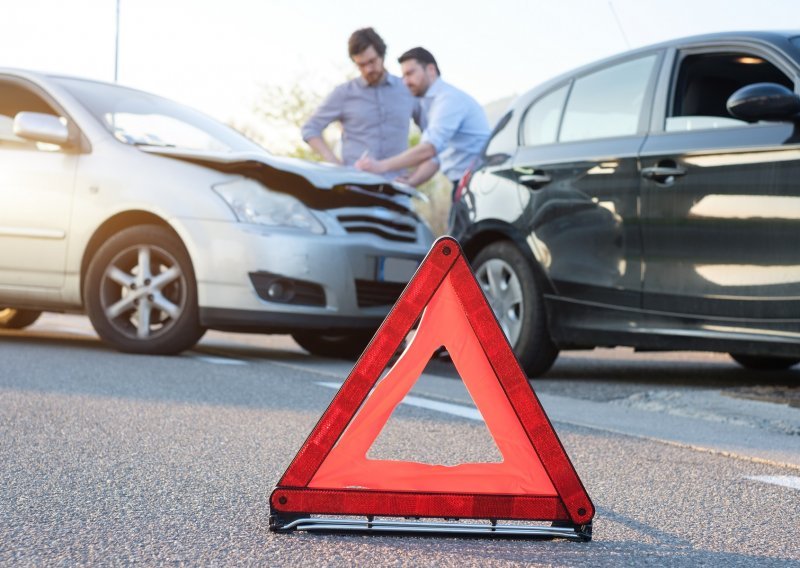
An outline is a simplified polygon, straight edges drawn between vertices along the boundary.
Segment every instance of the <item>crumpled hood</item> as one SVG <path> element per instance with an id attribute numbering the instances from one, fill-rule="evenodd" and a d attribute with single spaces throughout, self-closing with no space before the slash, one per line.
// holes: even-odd
<path id="1" fill-rule="evenodd" d="M 381 176 L 354 168 L 290 158 L 273 156 L 265 152 L 215 152 L 153 146 L 138 146 L 141 151 L 191 162 L 227 172 L 247 174 L 263 169 L 262 175 L 249 177 L 257 177 L 272 189 L 294 194 L 293 187 L 277 186 L 269 181 L 273 178 L 281 178 L 283 182 L 290 181 L 285 174 L 303 179 L 316 189 L 331 190 L 338 188 L 357 188 L 361 191 L 371 188 L 378 194 L 395 197 L 400 196 L 420 198 L 426 200 L 426 197 L 411 186 L 387 180 Z M 283 175 L 270 175 L 269 172 L 282 172 Z M 259 164 L 267 167 L 259 168 Z"/>

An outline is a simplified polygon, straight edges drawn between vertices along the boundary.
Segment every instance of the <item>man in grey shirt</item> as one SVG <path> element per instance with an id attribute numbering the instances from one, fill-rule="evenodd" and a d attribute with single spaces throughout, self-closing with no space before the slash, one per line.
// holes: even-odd
<path id="1" fill-rule="evenodd" d="M 382 160 L 407 149 L 410 120 L 417 103 L 400 78 L 389 74 L 384 65 L 386 45 L 372 27 L 356 30 L 351 36 L 348 43 L 350 57 L 359 69 L 361 76 L 336 87 L 302 128 L 303 139 L 328 162 L 351 166 L 359 159 L 367 156 Z M 323 130 L 332 122 L 339 120 L 343 126 L 342 145 L 342 160 L 337 158 L 322 137 Z M 388 171 L 383 174 L 388 178 L 395 178 L 402 171 Z"/>

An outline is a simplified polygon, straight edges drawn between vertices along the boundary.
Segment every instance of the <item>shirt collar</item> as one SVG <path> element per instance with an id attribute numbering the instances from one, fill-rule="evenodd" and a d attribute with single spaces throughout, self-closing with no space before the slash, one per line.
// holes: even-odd
<path id="1" fill-rule="evenodd" d="M 431 98 L 437 95 L 442 88 L 443 82 L 440 77 L 437 77 L 427 90 L 423 98 Z"/>
<path id="2" fill-rule="evenodd" d="M 386 85 L 394 85 L 398 78 L 392 75 L 387 71 L 386 71 L 382 80 L 382 81 L 374 86 L 378 87 Z M 356 79 L 359 85 L 364 88 L 369 88 L 370 86 L 363 77 L 359 75 Z"/>

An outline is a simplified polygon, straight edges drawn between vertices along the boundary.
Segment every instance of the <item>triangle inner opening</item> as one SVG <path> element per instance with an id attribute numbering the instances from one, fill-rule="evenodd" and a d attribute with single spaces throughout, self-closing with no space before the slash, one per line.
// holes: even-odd
<path id="1" fill-rule="evenodd" d="M 432 366 L 430 361 L 412 389 L 394 410 L 367 454 L 367 460 L 395 460 L 437 465 L 452 466 L 464 463 L 498 463 L 504 460 L 480 413 L 475 407 L 463 381 L 433 376 L 429 371 Z M 467 416 L 454 415 L 461 409 L 467 410 Z M 436 416 L 431 416 L 431 410 L 436 412 Z"/>

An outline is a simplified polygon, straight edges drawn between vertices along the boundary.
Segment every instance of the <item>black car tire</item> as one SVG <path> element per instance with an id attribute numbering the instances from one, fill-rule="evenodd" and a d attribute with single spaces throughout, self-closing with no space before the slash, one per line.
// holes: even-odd
<path id="1" fill-rule="evenodd" d="M 800 358 L 768 356 L 756 356 L 731 353 L 731 358 L 744 367 L 748 369 L 757 370 L 785 370 L 795 365 L 800 362 Z"/>
<path id="2" fill-rule="evenodd" d="M 314 355 L 331 358 L 351 360 L 357 359 L 362 353 L 374 335 L 373 331 L 365 332 L 360 331 L 343 334 L 334 334 L 310 331 L 292 333 L 292 337 L 305 350 Z"/>
<path id="3" fill-rule="evenodd" d="M 526 374 L 531 377 L 538 376 L 546 372 L 554 364 L 559 352 L 549 335 L 543 300 L 533 269 L 520 251 L 510 241 L 498 241 L 481 250 L 472 263 L 477 279 L 507 336 L 513 350 Z M 518 298 L 513 299 L 513 305 L 498 305 L 504 303 L 499 294 L 493 294 L 487 275 L 492 266 L 501 274 L 507 285 L 518 283 L 519 289 Z M 503 322 L 510 313 L 516 318 L 515 325 L 519 327 L 515 337 L 509 337 L 508 322 Z"/>
<path id="4" fill-rule="evenodd" d="M 199 324 L 196 283 L 191 260 L 181 241 L 167 228 L 154 225 L 142 225 L 126 229 L 113 236 L 102 245 L 92 259 L 86 277 L 85 300 L 89 317 L 95 329 L 102 339 L 123 352 L 147 354 L 176 354 L 195 345 L 205 331 Z"/>
<path id="5" fill-rule="evenodd" d="M 0 329 L 23 329 L 33 324 L 40 316 L 42 312 L 40 311 L 11 308 L 7 308 L 0 307 Z"/>

